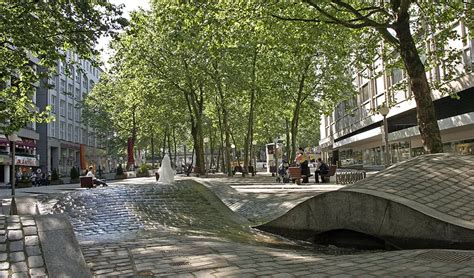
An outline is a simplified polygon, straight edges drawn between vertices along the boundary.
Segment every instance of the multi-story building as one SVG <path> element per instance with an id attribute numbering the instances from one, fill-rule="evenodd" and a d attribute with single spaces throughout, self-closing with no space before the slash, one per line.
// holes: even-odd
<path id="1" fill-rule="evenodd" d="M 320 129 L 321 135 L 320 145 L 323 158 L 328 161 L 349 167 L 381 168 L 385 163 L 385 150 L 383 136 L 383 116 L 376 112 L 384 104 L 390 106 L 390 110 L 387 116 L 389 148 L 389 165 L 424 153 L 416 119 L 416 105 L 408 84 L 401 89 L 392 86 L 405 80 L 406 74 L 404 70 L 398 69 L 387 69 L 381 60 L 376 60 L 371 68 L 378 69 L 373 72 L 366 70 L 358 73 L 354 80 L 354 84 L 359 92 L 358 96 L 338 104 L 330 116 L 322 116 Z M 473 57 L 474 39 L 470 38 L 463 23 L 459 22 L 454 27 L 461 39 L 450 42 L 450 46 L 459 50 L 462 55 L 462 63 L 456 67 L 465 74 L 449 84 L 457 93 L 459 100 L 435 91 L 432 95 L 445 152 L 467 153 L 474 154 L 474 88 Z M 443 81 L 445 77 L 445 68 L 441 64 L 427 72 L 427 77 L 431 80 Z"/>
<path id="2" fill-rule="evenodd" d="M 92 89 L 99 80 L 101 69 L 94 66 L 88 61 L 82 59 L 74 53 L 67 51 L 67 58 L 75 64 L 67 66 L 60 60 L 57 65 L 57 74 L 49 79 L 50 89 L 46 85 L 40 89 L 37 102 L 40 109 L 44 109 L 47 105 L 51 106 L 55 120 L 47 124 L 38 124 L 39 141 L 38 146 L 38 150 L 40 157 L 40 165 L 43 170 L 48 170 L 57 169 L 59 174 L 68 178 L 71 167 L 79 167 L 83 169 L 87 166 L 92 165 L 104 167 L 108 164 L 106 160 L 106 152 L 102 145 L 97 139 L 93 130 L 83 123 L 82 118 L 82 100 Z"/>
<path id="3" fill-rule="evenodd" d="M 18 140 L 15 144 L 15 172 L 22 173 L 20 174 L 28 175 L 39 166 L 39 157 L 37 154 L 37 150 L 39 135 L 36 131 L 36 123 L 31 122 L 27 124 L 16 133 Z M 6 135 L 0 132 L 0 185 L 4 185 L 10 183 L 11 179 L 11 167 L 12 163 L 11 152 L 11 147 Z M 33 83 L 34 91 L 32 98 L 33 103 L 37 104 L 37 98 L 40 88 L 40 82 Z M 30 57 L 30 61 L 34 69 L 38 71 L 38 59 Z M 0 89 L 12 85 L 8 83 L 0 85 Z"/>

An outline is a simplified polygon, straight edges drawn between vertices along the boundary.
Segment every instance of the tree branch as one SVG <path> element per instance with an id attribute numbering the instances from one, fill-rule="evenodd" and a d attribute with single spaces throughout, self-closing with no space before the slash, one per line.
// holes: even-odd
<path id="1" fill-rule="evenodd" d="M 371 27 L 377 30 L 382 36 L 386 40 L 391 44 L 397 46 L 399 43 L 398 39 L 391 34 L 388 30 L 388 28 L 393 28 L 393 25 L 386 23 L 379 23 L 367 18 L 352 6 L 346 3 L 339 0 L 333 0 L 332 2 L 344 8 L 349 12 L 356 16 L 356 18 L 349 21 L 342 20 L 332 15 L 323 9 L 318 5 L 311 0 L 302 0 L 309 5 L 316 9 L 319 13 L 328 18 L 335 23 L 349 28 L 358 29 L 365 27 Z M 362 21 L 362 23 L 356 24 L 352 23 L 352 21 Z"/>

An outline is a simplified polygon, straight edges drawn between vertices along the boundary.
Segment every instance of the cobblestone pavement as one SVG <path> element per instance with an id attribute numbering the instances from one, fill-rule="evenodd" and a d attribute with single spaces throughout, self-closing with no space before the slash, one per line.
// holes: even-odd
<path id="1" fill-rule="evenodd" d="M 42 196 L 38 197 L 42 204 L 40 208 L 42 214 L 53 213 L 64 213 L 68 215 L 79 240 L 86 241 L 108 239 L 112 237 L 119 238 L 134 238 L 148 235 L 158 231 L 165 231 L 179 233 L 203 233 L 235 240 L 281 244 L 292 244 L 291 242 L 259 231 L 251 228 L 247 220 L 233 213 L 213 194 L 202 185 L 193 181 L 178 181 L 172 185 L 159 184 L 135 185 L 120 185 L 53 196 Z"/>
<path id="2" fill-rule="evenodd" d="M 41 246 L 38 235 L 38 230 L 33 216 L 10 216 L 0 215 L 0 277 L 11 277 L 46 276 L 47 272 L 43 257 Z"/>
<path id="3" fill-rule="evenodd" d="M 361 182 L 346 186 L 343 190 L 349 191 L 366 190 L 375 194 L 385 194 L 383 197 L 403 199 L 417 205 L 417 209 L 423 210 L 423 208 L 434 211 L 449 218 L 444 221 L 451 219 L 458 219 L 465 222 L 455 224 L 462 225 L 467 225 L 474 228 L 474 167 L 474 156 L 470 155 L 434 154 L 421 156 L 400 163 L 374 175 Z M 388 179 L 390 183 L 384 182 Z"/>
<path id="4" fill-rule="evenodd" d="M 275 182 L 275 178 L 270 176 L 260 176 L 258 177 L 246 177 L 248 178 L 233 177 L 229 178 L 225 177 L 209 179 L 200 179 L 199 181 L 205 185 L 212 191 L 231 209 L 238 214 L 246 218 L 255 225 L 262 224 L 279 217 L 298 204 L 312 197 L 325 192 L 338 189 L 343 187 L 329 184 L 313 185 L 304 185 L 284 184 Z"/>
<path id="5" fill-rule="evenodd" d="M 69 216 L 78 236 L 84 256 L 94 276 L 99 277 L 112 276 L 137 277 L 160 276 L 199 277 L 295 277 L 308 276 L 315 277 L 332 276 L 339 277 L 362 276 L 367 277 L 394 276 L 471 276 L 474 272 L 474 252 L 451 250 L 413 250 L 386 252 L 357 252 L 345 249 L 314 247 L 290 241 L 253 230 L 243 216 L 262 220 L 271 217 L 273 210 L 282 213 L 300 202 L 325 190 L 315 188 L 312 192 L 287 189 L 284 194 L 273 184 L 262 184 L 258 186 L 275 189 L 262 194 L 255 192 L 249 193 L 236 190 L 239 186 L 256 186 L 259 180 L 253 184 L 242 179 L 232 183 L 223 179 L 204 179 L 204 184 L 238 214 L 234 214 L 202 186 L 189 186 L 189 181 L 178 182 L 173 185 L 142 184 L 114 185 L 108 187 L 43 198 L 43 211 L 64 212 Z M 264 217 L 255 216 L 260 212 Z M 226 186 L 227 182 L 235 188 Z"/>
<path id="6" fill-rule="evenodd" d="M 105 276 L 139 276 L 220 277 L 325 277 L 329 276 L 340 277 L 351 277 L 355 276 L 374 277 L 429 276 L 435 277 L 450 276 L 461 276 L 470 277 L 474 272 L 474 252 L 441 250 L 421 250 L 382 252 L 351 255 L 325 255 L 309 250 L 292 250 L 255 246 L 234 242 L 223 241 L 219 239 L 203 236 L 179 236 L 171 234 L 161 234 L 159 237 L 114 243 L 82 245 L 84 255 L 94 275 L 98 277 Z"/>

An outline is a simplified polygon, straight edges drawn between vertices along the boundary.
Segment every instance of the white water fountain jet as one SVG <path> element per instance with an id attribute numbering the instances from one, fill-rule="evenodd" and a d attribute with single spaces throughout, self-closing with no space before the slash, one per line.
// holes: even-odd
<path id="1" fill-rule="evenodd" d="M 175 172 L 172 168 L 171 166 L 171 162 L 168 154 L 165 154 L 165 155 L 162 161 L 161 166 L 158 171 L 159 175 L 159 179 L 158 182 L 160 183 L 171 184 L 174 182 L 174 178 Z"/>

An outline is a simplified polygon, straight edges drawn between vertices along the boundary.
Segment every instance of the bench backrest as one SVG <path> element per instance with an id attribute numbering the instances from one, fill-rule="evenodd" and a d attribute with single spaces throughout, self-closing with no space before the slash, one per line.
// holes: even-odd
<path id="1" fill-rule="evenodd" d="M 335 175 L 337 168 L 337 166 L 335 165 L 331 165 L 330 167 L 329 165 L 329 170 L 327 175 L 330 176 L 331 176 Z"/>
<path id="2" fill-rule="evenodd" d="M 80 177 L 80 186 L 83 187 L 89 187 L 87 188 L 93 187 L 93 181 L 92 177 L 88 177 L 84 176 L 85 177 Z"/>
<path id="3" fill-rule="evenodd" d="M 301 168 L 299 167 L 290 167 L 288 168 L 288 172 L 290 176 L 291 177 L 300 177 L 301 175 Z"/>

